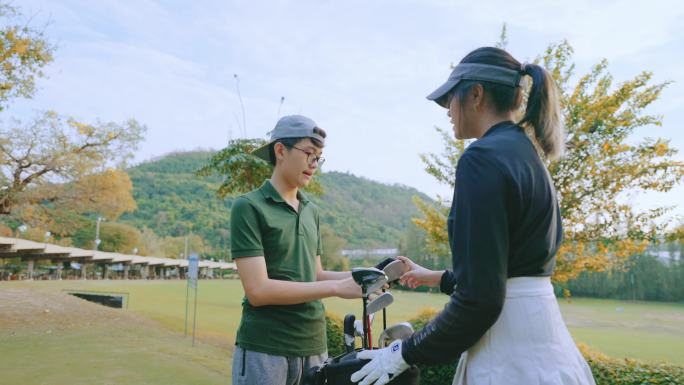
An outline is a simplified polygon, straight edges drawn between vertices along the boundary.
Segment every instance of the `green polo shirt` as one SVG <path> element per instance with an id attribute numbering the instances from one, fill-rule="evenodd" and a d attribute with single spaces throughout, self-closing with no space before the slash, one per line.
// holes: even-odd
<path id="1" fill-rule="evenodd" d="M 231 250 L 233 259 L 258 256 L 264 256 L 269 279 L 299 282 L 316 282 L 316 256 L 322 253 L 318 208 L 299 192 L 299 213 L 286 203 L 268 179 L 260 188 L 237 198 L 234 202 L 231 211 Z M 291 305 L 269 305 L 257 307 L 251 306 L 245 296 L 242 303 L 243 311 L 236 341 L 240 347 L 249 350 L 284 356 L 307 356 L 320 354 L 327 351 L 324 308 L 320 300 Z"/>

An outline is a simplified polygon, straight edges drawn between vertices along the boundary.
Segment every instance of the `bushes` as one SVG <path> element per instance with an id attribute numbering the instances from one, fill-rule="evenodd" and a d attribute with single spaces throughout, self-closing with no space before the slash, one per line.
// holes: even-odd
<path id="1" fill-rule="evenodd" d="M 451 384 L 454 376 L 458 360 L 450 364 L 430 366 L 424 365 L 418 365 L 421 372 L 421 385 L 436 385 Z M 432 308 L 425 308 L 419 312 L 417 316 L 409 321 L 413 326 L 416 331 L 421 329 L 432 319 L 437 315 L 437 311 Z"/>
<path id="2" fill-rule="evenodd" d="M 684 367 L 665 364 L 646 364 L 635 360 L 627 359 L 620 360 L 610 358 L 600 353 L 593 351 L 583 344 L 578 344 L 580 350 L 589 363 L 597 385 L 666 385 L 684 384 Z M 421 385 L 436 385 L 451 384 L 456 368 L 456 362 L 445 365 L 429 366 L 419 365 L 421 372 Z M 333 357 L 343 353 L 343 333 L 342 320 L 334 314 L 326 313 L 326 320 L 329 355 Z M 436 310 L 428 308 L 423 310 L 414 318 L 410 320 L 415 330 L 421 329 L 437 314 Z"/>
<path id="3" fill-rule="evenodd" d="M 585 344 L 578 344 L 580 350 L 588 362 L 590 366 L 597 385 L 629 385 L 652 384 L 684 384 L 684 368 L 672 365 L 662 364 L 645 364 L 635 360 L 629 359 L 618 360 L 610 358 L 600 353 L 590 350 Z"/>
<path id="4" fill-rule="evenodd" d="M 327 341 L 328 353 L 330 357 L 335 357 L 343 353 L 344 353 L 344 341 L 343 322 L 341 318 L 334 314 L 326 312 L 326 323 Z"/>

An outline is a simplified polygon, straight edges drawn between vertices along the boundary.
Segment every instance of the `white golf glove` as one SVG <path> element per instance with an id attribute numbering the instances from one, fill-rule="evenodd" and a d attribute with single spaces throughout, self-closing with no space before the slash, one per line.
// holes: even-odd
<path id="1" fill-rule="evenodd" d="M 376 350 L 363 350 L 356 355 L 360 359 L 371 359 L 371 361 L 364 366 L 358 371 L 352 374 L 351 381 L 355 383 L 363 379 L 358 385 L 369 385 L 373 383 L 376 385 L 382 385 L 387 384 L 390 380 L 390 374 L 393 377 L 397 376 L 410 367 L 404 360 L 401 353 L 402 349 L 402 341 L 398 339 L 391 343 L 388 347 Z"/>

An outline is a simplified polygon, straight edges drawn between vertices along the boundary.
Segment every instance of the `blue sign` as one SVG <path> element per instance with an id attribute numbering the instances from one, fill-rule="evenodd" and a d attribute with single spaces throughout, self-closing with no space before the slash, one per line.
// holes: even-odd
<path id="1" fill-rule="evenodd" d="M 189 256 L 188 261 L 188 278 L 190 286 L 195 289 L 197 288 L 197 283 L 199 267 L 199 259 L 198 255 L 193 253 Z"/>

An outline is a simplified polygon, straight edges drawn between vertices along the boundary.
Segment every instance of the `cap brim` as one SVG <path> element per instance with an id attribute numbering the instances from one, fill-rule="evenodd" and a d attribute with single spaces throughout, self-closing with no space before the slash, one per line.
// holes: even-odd
<path id="1" fill-rule="evenodd" d="M 427 99 L 435 102 L 444 108 L 448 108 L 447 104 L 448 94 L 455 86 L 459 83 L 460 79 L 456 79 L 454 80 L 449 80 L 442 85 L 426 97 Z"/>
<path id="2" fill-rule="evenodd" d="M 271 143 L 272 142 L 269 142 L 264 145 L 251 152 L 251 154 L 270 163 L 270 156 L 269 147 Z"/>

